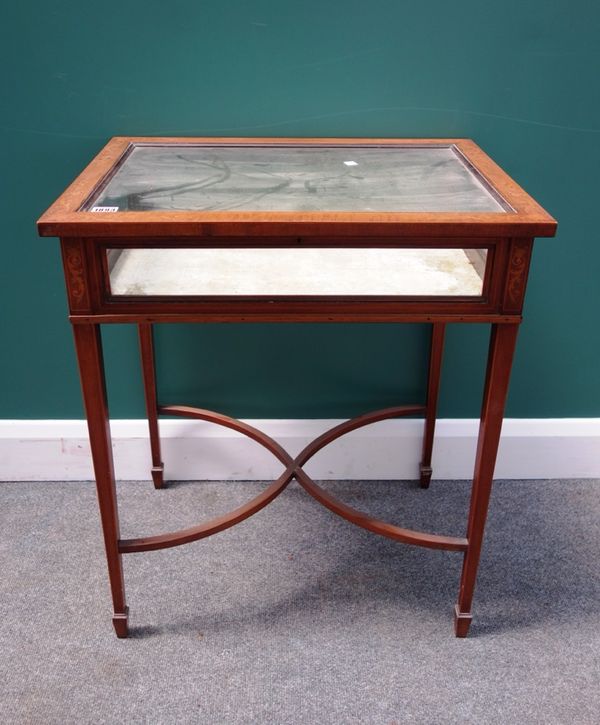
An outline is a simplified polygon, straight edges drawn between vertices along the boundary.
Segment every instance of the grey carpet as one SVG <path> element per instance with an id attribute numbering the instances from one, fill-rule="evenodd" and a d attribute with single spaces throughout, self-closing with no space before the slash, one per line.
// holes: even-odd
<path id="1" fill-rule="evenodd" d="M 357 529 L 320 507 L 294 483 L 269 507 L 234 529 L 181 548 L 124 557 L 132 637 L 117 641 L 112 630 L 109 594 L 93 484 L 87 483 L 0 483 L 0 551 L 2 614 L 0 621 L 0 723 L 370 723 L 388 725 L 411 723 L 552 723 L 597 724 L 600 720 L 600 481 L 497 482 L 494 491 L 474 607 L 475 617 L 468 640 L 454 639 L 452 617 L 462 556 L 404 546 Z M 256 483 L 176 483 L 161 492 L 144 482 L 119 484 L 123 537 L 171 530 L 233 508 L 262 488 Z M 463 536 L 468 487 L 464 482 L 434 482 L 428 492 L 406 482 L 340 482 L 327 484 L 346 501 L 399 524 Z"/>

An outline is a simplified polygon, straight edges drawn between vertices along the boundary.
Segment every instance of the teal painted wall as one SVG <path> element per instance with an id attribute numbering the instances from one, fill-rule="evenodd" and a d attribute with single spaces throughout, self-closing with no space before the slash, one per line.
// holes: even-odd
<path id="1" fill-rule="evenodd" d="M 86 3 L 58 0 L 52 3 L 14 3 L 3 11 L 1 37 L 3 101 L 1 158 L 2 280 L 0 378 L 0 418 L 80 418 L 82 414 L 57 241 L 37 238 L 33 222 L 112 135 L 471 136 L 559 220 L 559 236 L 537 243 L 507 414 L 517 417 L 600 416 L 599 334 L 598 330 L 600 253 L 596 220 L 600 163 L 600 4 L 591 0 L 524 0 L 402 3 L 397 0 L 206 2 L 195 0 Z M 417 326 L 210 326 L 160 328 L 158 332 L 160 387 L 165 402 L 195 402 L 246 417 L 341 417 L 375 406 L 413 400 L 422 394 L 427 331 Z M 477 416 L 487 335 L 483 326 L 450 329 L 441 400 L 442 417 Z M 109 328 L 105 336 L 113 417 L 139 417 L 143 412 L 134 328 Z"/>

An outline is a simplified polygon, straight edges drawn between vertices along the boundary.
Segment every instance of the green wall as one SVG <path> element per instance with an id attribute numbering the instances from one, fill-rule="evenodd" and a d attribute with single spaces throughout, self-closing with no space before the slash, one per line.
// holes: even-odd
<path id="1" fill-rule="evenodd" d="M 464 136 L 473 138 L 560 221 L 558 237 L 537 242 L 508 410 L 511 417 L 600 416 L 598 293 L 600 254 L 596 228 L 600 163 L 599 3 L 579 0 L 429 1 L 406 3 L 395 0 L 330 2 L 179 0 L 88 4 L 69 0 L 39 1 L 5 7 L 2 18 L 2 129 L 1 160 L 2 278 L 0 378 L 0 418 L 80 418 L 82 414 L 57 241 L 37 238 L 34 221 L 112 135 Z M 343 417 L 374 406 L 410 401 L 422 395 L 427 330 L 417 326 L 379 325 L 218 326 L 160 327 L 157 336 L 161 394 L 165 402 L 195 402 L 246 417 Z M 440 408 L 444 417 L 471 417 L 478 413 L 487 330 L 477 325 L 450 328 Z M 105 335 L 113 417 L 139 417 L 143 412 L 134 327 L 109 328 Z"/>

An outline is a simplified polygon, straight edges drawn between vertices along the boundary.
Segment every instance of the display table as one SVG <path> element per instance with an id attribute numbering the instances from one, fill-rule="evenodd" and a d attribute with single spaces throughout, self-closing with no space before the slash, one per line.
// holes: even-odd
<path id="1" fill-rule="evenodd" d="M 401 542 L 461 552 L 464 558 L 454 624 L 457 636 L 466 636 L 472 619 L 471 607 L 515 344 L 521 316 L 534 237 L 554 235 L 557 223 L 470 140 L 114 138 L 37 222 L 41 236 L 60 236 L 65 276 L 88 425 L 114 608 L 113 622 L 118 637 L 128 636 L 128 618 L 121 555 L 181 545 L 219 532 L 251 516 L 272 501 L 294 479 L 319 502 L 360 527 Z M 325 432 L 294 458 L 275 441 L 252 426 L 216 412 L 180 405 L 162 405 L 157 401 L 152 330 L 155 322 L 393 322 L 430 323 L 432 331 L 427 400 L 366 413 Z M 343 434 L 380 420 L 419 415 L 425 419 L 420 485 L 426 489 L 432 476 L 431 459 L 445 327 L 447 323 L 490 323 L 491 335 L 469 514 L 464 538 L 409 530 L 373 518 L 344 504 L 310 478 L 303 468 L 312 455 Z M 269 450 L 282 464 L 282 474 L 254 499 L 230 513 L 188 529 L 135 539 L 120 536 L 100 328 L 105 322 L 138 324 L 155 487 L 163 487 L 158 415 L 182 416 L 209 421 L 245 434 Z"/>

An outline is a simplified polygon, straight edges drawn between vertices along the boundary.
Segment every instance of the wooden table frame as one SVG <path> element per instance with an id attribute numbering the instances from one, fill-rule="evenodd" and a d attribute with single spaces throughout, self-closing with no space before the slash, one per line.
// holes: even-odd
<path id="1" fill-rule="evenodd" d="M 534 236 L 554 236 L 557 223 L 470 140 L 461 139 L 181 139 L 114 138 L 37 222 L 41 236 L 60 236 L 66 284 L 89 432 L 114 610 L 113 622 L 118 638 L 129 634 L 121 555 L 178 545 L 203 538 L 236 524 L 270 503 L 294 478 L 313 497 L 334 512 L 370 531 L 402 542 L 463 553 L 463 565 L 455 614 L 455 634 L 465 638 L 472 620 L 471 608 L 512 362 L 521 317 Z M 160 405 L 157 398 L 152 328 L 155 322 L 414 322 L 431 324 L 432 331 L 427 398 L 424 404 L 393 407 L 358 416 L 319 436 L 294 459 L 268 436 L 245 423 L 211 411 L 176 405 Z M 134 143 L 164 144 L 184 141 L 189 144 L 283 146 L 306 145 L 390 146 L 451 145 L 509 207 L 507 213 L 475 212 L 192 212 L 136 211 L 101 214 L 80 210 Z M 409 530 L 379 521 L 338 501 L 309 477 L 302 467 L 317 451 L 344 433 L 376 421 L 408 415 L 423 415 L 425 424 L 419 483 L 426 489 L 432 477 L 431 461 L 444 336 L 446 323 L 488 322 L 491 332 L 471 499 L 465 538 L 452 537 Z M 152 297 L 112 298 L 107 284 L 106 249 L 117 247 L 169 247 L 479 247 L 487 249 L 488 260 L 481 298 L 443 297 L 432 298 L 384 297 L 305 298 L 300 296 L 239 298 L 189 297 L 182 299 Z M 100 327 L 107 323 L 135 323 L 138 327 L 152 458 L 152 478 L 157 489 L 164 484 L 157 415 L 173 415 L 204 419 L 242 432 L 269 450 L 285 467 L 281 475 L 256 498 L 231 513 L 187 530 L 136 539 L 123 539 L 120 535 Z"/>

